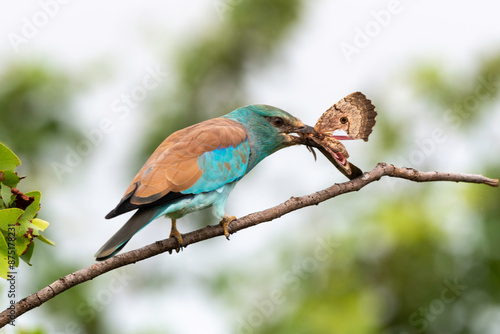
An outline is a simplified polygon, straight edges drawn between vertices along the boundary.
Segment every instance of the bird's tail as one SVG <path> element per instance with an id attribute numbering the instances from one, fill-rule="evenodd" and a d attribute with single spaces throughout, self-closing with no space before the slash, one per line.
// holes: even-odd
<path id="1" fill-rule="evenodd" d="M 97 261 L 105 260 L 113 256 L 120 251 L 133 236 L 152 221 L 157 218 L 159 209 L 156 207 L 152 207 L 148 208 L 140 208 L 127 222 L 123 227 L 119 230 L 99 249 L 95 255 Z"/>

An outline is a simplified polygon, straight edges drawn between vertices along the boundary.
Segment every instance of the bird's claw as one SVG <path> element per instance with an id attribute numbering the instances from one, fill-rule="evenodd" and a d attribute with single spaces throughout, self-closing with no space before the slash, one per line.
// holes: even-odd
<path id="1" fill-rule="evenodd" d="M 177 253 L 183 248 L 183 242 L 182 235 L 177 229 L 175 220 L 172 220 L 172 224 L 171 231 L 169 237 L 169 238 L 173 238 L 172 237 L 176 239 L 178 244 L 178 247 L 175 249 Z M 168 252 L 171 254 L 172 253 L 172 249 Z"/>
<path id="2" fill-rule="evenodd" d="M 229 224 L 233 221 L 237 219 L 236 218 L 235 216 L 230 216 L 224 215 L 223 219 L 221 220 L 219 224 L 222 226 L 226 239 L 229 240 L 230 232 L 229 234 L 228 228 Z"/>

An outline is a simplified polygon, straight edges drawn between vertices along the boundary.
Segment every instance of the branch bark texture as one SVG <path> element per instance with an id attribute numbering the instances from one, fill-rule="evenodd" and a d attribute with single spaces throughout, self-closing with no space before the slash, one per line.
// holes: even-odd
<path id="1" fill-rule="evenodd" d="M 498 179 L 491 179 L 481 175 L 457 173 L 423 172 L 408 168 L 402 168 L 380 162 L 374 169 L 353 180 L 333 185 L 323 190 L 307 195 L 299 197 L 292 197 L 283 203 L 269 209 L 247 215 L 232 222 L 228 229 L 231 234 L 236 232 L 280 217 L 286 214 L 304 207 L 314 205 L 343 194 L 359 190 L 370 183 L 380 180 L 384 176 L 406 179 L 415 182 L 426 182 L 443 181 L 475 183 L 498 187 Z M 63 292 L 77 285 L 93 279 L 107 272 L 148 258 L 177 248 L 177 242 L 173 237 L 146 246 L 139 249 L 120 254 L 109 259 L 79 270 L 63 277 L 37 292 L 21 300 L 15 304 L 15 318 L 39 306 Z M 215 237 L 224 235 L 222 226 L 216 225 L 206 227 L 183 235 L 183 242 L 185 246 Z M 0 328 L 11 322 L 10 310 L 6 309 L 0 315 Z"/>

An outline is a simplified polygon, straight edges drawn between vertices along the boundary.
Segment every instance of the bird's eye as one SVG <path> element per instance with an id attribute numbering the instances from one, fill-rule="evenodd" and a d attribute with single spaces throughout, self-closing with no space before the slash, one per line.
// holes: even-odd
<path id="1" fill-rule="evenodd" d="M 282 126 L 284 124 L 284 120 L 280 117 L 274 117 L 271 120 L 271 124 L 272 122 L 273 126 L 278 127 Z"/>
<path id="2" fill-rule="evenodd" d="M 345 117 L 341 117 L 340 120 L 340 121 L 342 124 L 346 124 L 348 121 L 347 117 L 343 116 Z"/>

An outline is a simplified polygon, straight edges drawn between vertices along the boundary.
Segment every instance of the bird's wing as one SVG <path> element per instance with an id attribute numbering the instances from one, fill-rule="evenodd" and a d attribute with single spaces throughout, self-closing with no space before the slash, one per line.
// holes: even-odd
<path id="1" fill-rule="evenodd" d="M 248 165 L 248 161 L 250 153 L 250 146 L 248 140 L 244 139 L 241 143 L 236 146 L 220 147 L 214 150 L 205 152 L 198 159 L 198 166 L 202 173 L 200 178 L 188 189 L 181 191 L 184 194 L 196 194 L 216 190 L 226 184 L 240 179 L 245 173 Z"/>
<path id="2" fill-rule="evenodd" d="M 141 207 L 164 203 L 183 197 L 203 192 L 215 190 L 226 184 L 241 178 L 245 173 L 250 152 L 247 133 L 246 129 L 238 122 L 223 118 L 215 118 L 194 125 L 178 131 L 169 136 L 153 153 L 132 181 L 121 201 L 105 218 L 110 218 L 131 210 Z"/>

